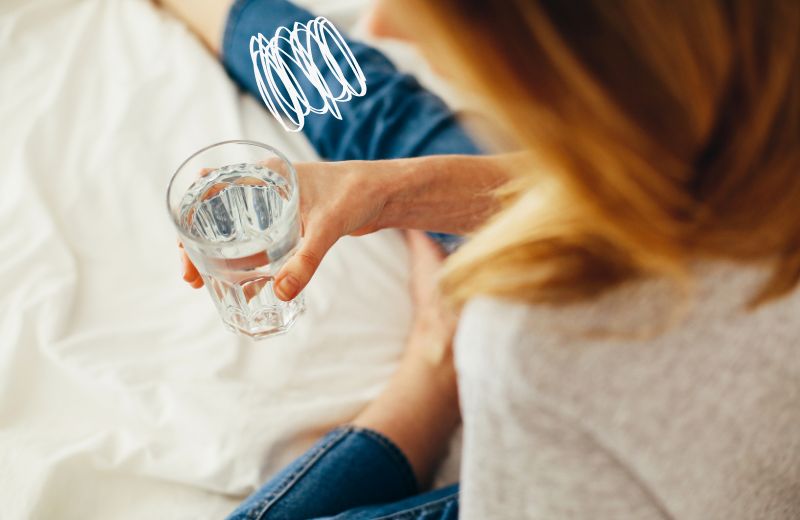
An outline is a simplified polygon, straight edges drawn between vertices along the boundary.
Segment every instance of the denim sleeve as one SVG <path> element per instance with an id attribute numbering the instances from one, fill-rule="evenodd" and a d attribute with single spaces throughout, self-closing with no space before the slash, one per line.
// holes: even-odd
<path id="1" fill-rule="evenodd" d="M 335 515 L 353 508 L 402 500 L 417 493 L 418 486 L 411 467 L 402 452 L 387 438 L 374 431 L 345 425 L 332 431 L 248 498 L 229 516 L 227 520 L 277 520 L 308 519 Z"/>
<path id="2" fill-rule="evenodd" d="M 338 105 L 342 116 L 340 120 L 327 113 L 307 115 L 303 131 L 320 156 L 329 160 L 366 160 L 399 158 L 443 154 L 480 154 L 480 150 L 459 124 L 456 118 L 440 98 L 425 90 L 412 76 L 401 74 L 381 52 L 367 45 L 346 39 L 366 78 L 367 92 L 364 97 L 355 97 Z M 296 22 L 305 23 L 315 18 L 313 14 L 285 0 L 237 0 L 231 9 L 225 30 L 222 48 L 223 62 L 230 75 L 243 89 L 260 99 L 250 54 L 250 37 L 260 32 L 269 39 L 280 26 L 291 28 Z M 337 83 L 318 51 L 313 58 L 330 86 Z M 304 92 L 315 90 L 300 77 Z"/>

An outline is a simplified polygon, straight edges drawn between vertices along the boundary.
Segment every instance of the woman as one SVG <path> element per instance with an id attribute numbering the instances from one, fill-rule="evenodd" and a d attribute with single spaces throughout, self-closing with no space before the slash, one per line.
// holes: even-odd
<path id="1" fill-rule="evenodd" d="M 454 345 L 464 437 L 460 496 L 451 488 L 419 495 L 455 422 L 453 376 L 447 362 L 448 325 L 422 279 L 434 269 L 436 252 L 417 234 L 410 239 L 418 274 L 414 289 L 421 307 L 406 357 L 386 391 L 349 425 L 335 430 L 252 497 L 234 514 L 242 518 L 453 518 L 458 508 L 464 518 L 799 518 L 800 510 L 800 214 L 800 8 L 794 0 L 689 1 L 386 0 L 377 7 L 375 27 L 417 42 L 421 50 L 525 150 L 521 155 L 486 157 L 444 156 L 377 162 L 346 162 L 302 166 L 306 244 L 278 276 L 276 293 L 288 300 L 306 284 L 327 249 L 339 236 L 393 227 L 476 233 L 444 264 L 441 287 L 446 298 L 462 310 Z M 241 7 L 275 2 L 236 2 L 226 25 L 231 39 Z M 502 183 L 494 198 L 485 194 Z"/>

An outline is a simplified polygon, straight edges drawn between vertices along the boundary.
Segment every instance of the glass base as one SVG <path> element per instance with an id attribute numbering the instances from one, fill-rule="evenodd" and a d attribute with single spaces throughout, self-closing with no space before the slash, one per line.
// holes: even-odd
<path id="1" fill-rule="evenodd" d="M 235 333 L 258 339 L 287 332 L 304 309 L 304 297 L 302 293 L 289 302 L 282 301 L 274 295 L 272 277 L 259 277 L 243 282 L 230 282 L 204 275 L 204 280 L 225 326 Z"/>
<path id="2" fill-rule="evenodd" d="M 305 308 L 303 300 L 302 294 L 287 304 L 290 304 L 293 308 L 288 316 L 287 309 L 283 310 L 281 319 L 267 318 L 265 323 L 260 320 L 246 319 L 235 314 L 229 313 L 227 319 L 223 318 L 223 323 L 227 329 L 237 334 L 242 335 L 258 340 L 283 334 L 289 331 L 300 315 L 304 312 Z"/>

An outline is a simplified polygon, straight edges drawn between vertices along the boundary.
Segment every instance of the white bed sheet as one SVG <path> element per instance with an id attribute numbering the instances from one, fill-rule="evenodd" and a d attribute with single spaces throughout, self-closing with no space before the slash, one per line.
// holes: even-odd
<path id="1" fill-rule="evenodd" d="M 380 390 L 401 351 L 411 312 L 406 286 L 406 255 L 401 237 L 393 231 L 342 241 L 331 251 L 307 292 L 307 311 L 288 334 L 258 343 L 224 331 L 207 294 L 191 290 L 180 279 L 175 237 L 164 206 L 164 192 L 170 172 L 191 152 L 214 141 L 244 137 L 272 143 L 296 161 L 315 158 L 304 138 L 284 132 L 255 100 L 239 94 L 219 64 L 184 27 L 142 0 L 5 0 L 0 6 L 0 374 L 0 519 L 220 519 L 269 475 L 310 444 L 325 429 L 352 416 Z M 357 19 L 366 0 L 311 0 L 303 2 L 347 27 Z"/>

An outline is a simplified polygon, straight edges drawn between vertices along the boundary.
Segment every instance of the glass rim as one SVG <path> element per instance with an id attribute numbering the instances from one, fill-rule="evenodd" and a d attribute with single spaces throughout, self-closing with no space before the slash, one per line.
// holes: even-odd
<path id="1" fill-rule="evenodd" d="M 264 149 L 273 153 L 288 166 L 289 174 L 294 185 L 288 204 L 288 209 L 295 209 L 298 203 L 299 188 L 296 169 L 291 161 L 281 152 L 272 146 L 252 140 L 242 139 L 231 139 L 210 144 L 194 152 L 181 163 L 170 177 L 166 194 L 166 202 L 167 210 L 176 229 L 181 238 L 196 243 L 204 245 L 218 245 L 218 242 L 187 235 L 180 224 L 177 210 L 173 211 L 170 200 L 174 181 L 188 163 L 203 153 L 211 149 L 231 144 L 247 145 Z M 282 214 L 270 227 L 287 221 L 289 217 L 294 215 L 294 210 Z"/>

